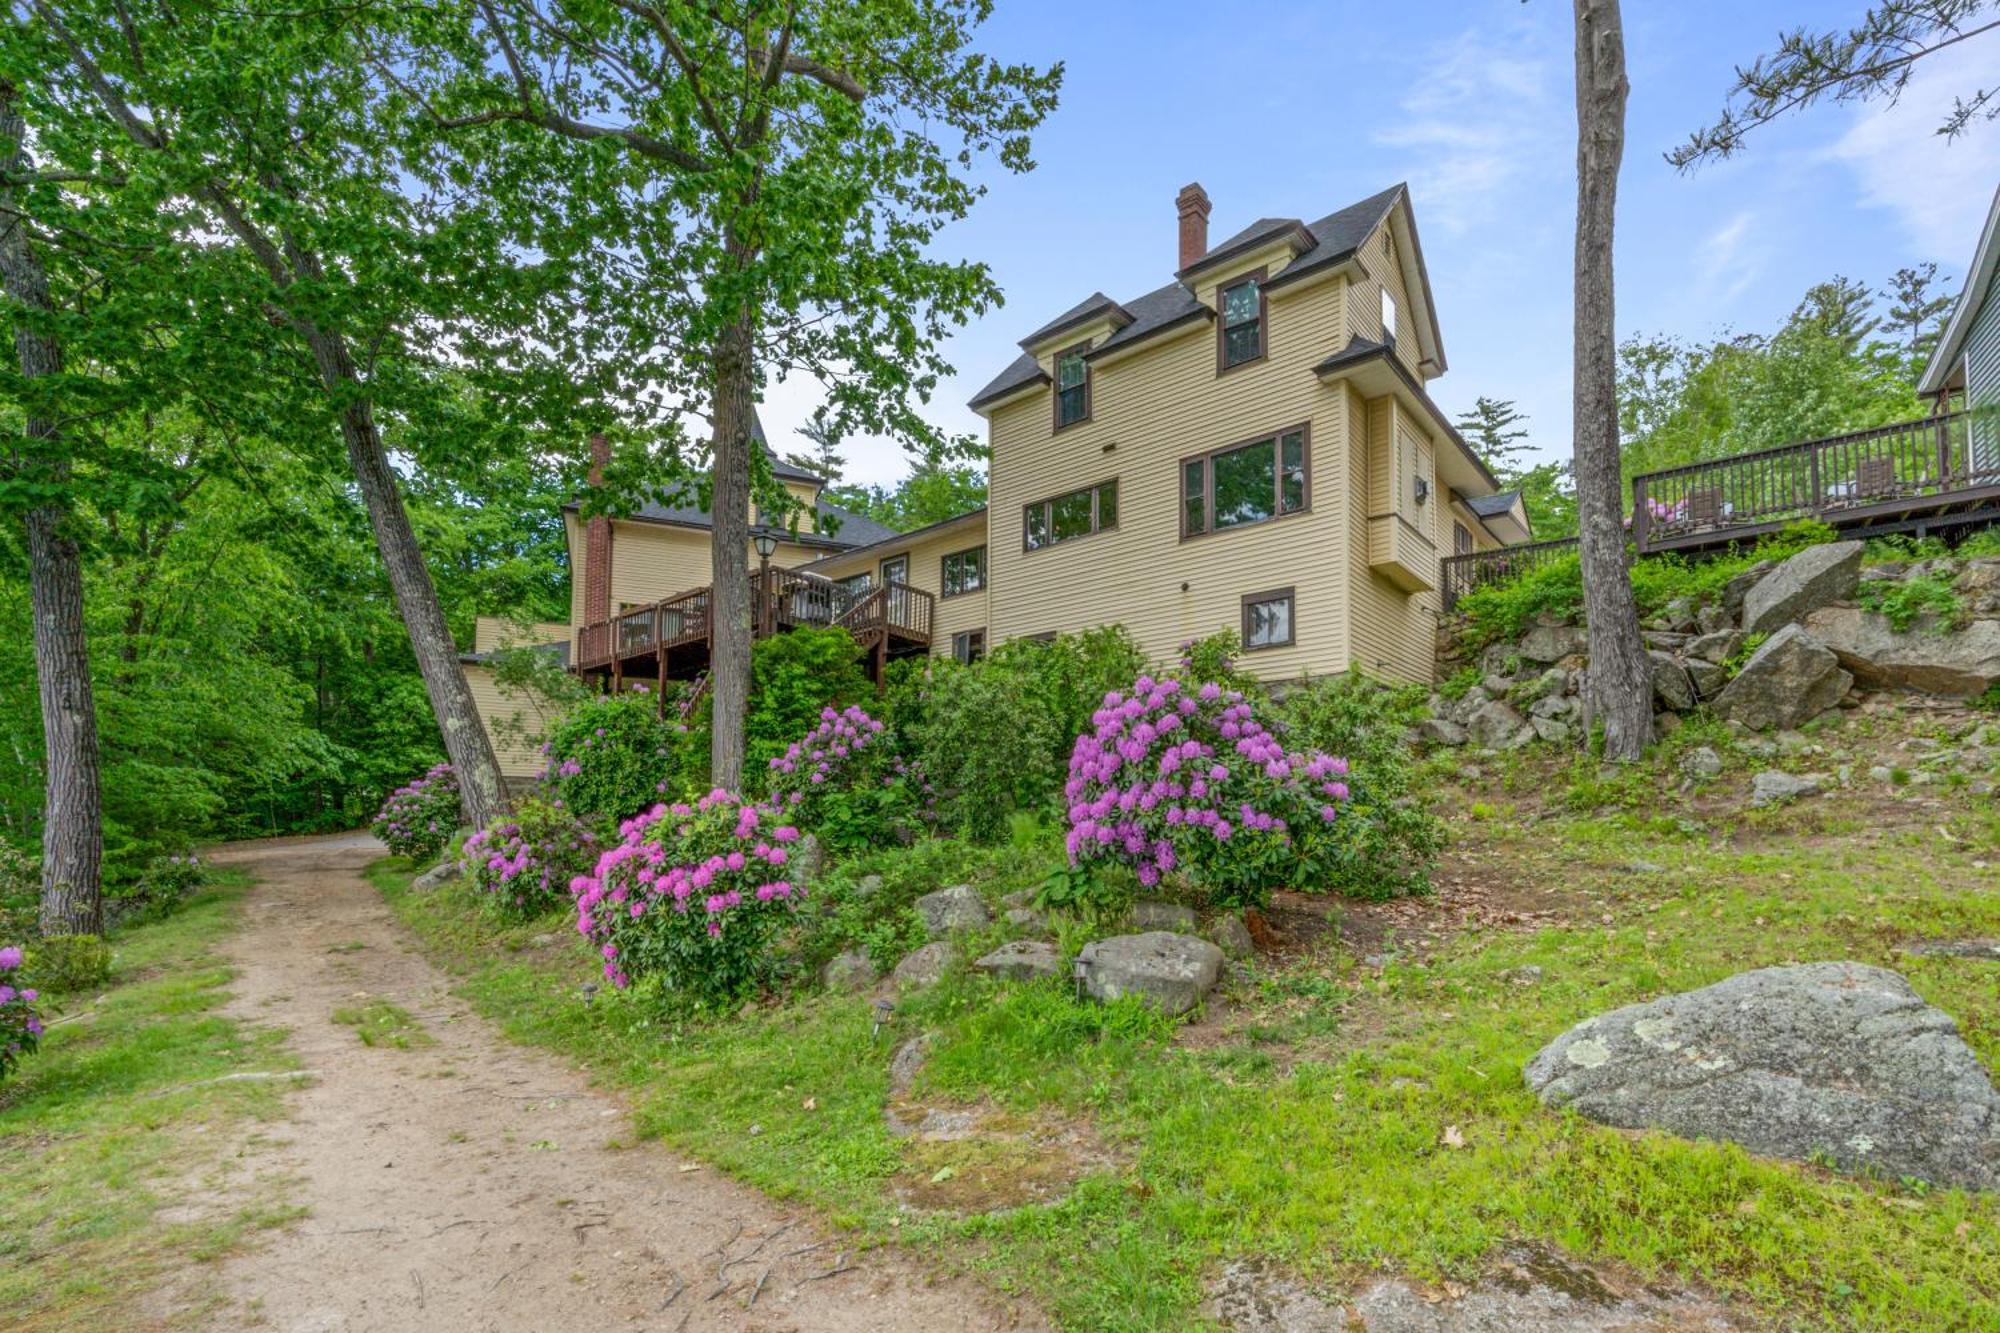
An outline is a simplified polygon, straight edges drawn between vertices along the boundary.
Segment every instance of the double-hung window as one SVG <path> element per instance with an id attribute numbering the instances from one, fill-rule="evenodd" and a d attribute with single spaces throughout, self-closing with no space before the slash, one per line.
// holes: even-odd
<path id="1" fill-rule="evenodd" d="M 947 598 L 979 590 L 984 584 L 986 549 L 984 545 L 966 550 L 945 554 L 942 558 L 941 580 L 942 596 Z"/>
<path id="2" fill-rule="evenodd" d="M 1295 643 L 1294 620 L 1294 590 L 1290 587 L 1273 591 L 1246 595 L 1242 601 L 1241 639 L 1246 651 L 1287 646 Z"/>
<path id="3" fill-rule="evenodd" d="M 1118 517 L 1117 483 L 1115 479 L 1024 506 L 1023 545 L 1025 551 L 1034 551 L 1116 526 Z"/>
<path id="4" fill-rule="evenodd" d="M 1310 500 L 1308 428 L 1304 425 L 1182 462 L 1182 529 L 1184 538 L 1304 512 Z"/>
<path id="5" fill-rule="evenodd" d="M 1218 372 L 1261 358 L 1265 351 L 1265 302 L 1263 294 L 1263 270 L 1258 271 L 1222 289 L 1220 297 Z"/>
<path id="6" fill-rule="evenodd" d="M 1055 414 L 1054 429 L 1058 429 L 1087 420 L 1090 415 L 1090 370 L 1084 356 L 1090 345 L 1085 343 L 1057 353 L 1055 360 Z"/>
<path id="7" fill-rule="evenodd" d="M 953 637 L 952 655 L 958 662 L 969 665 L 981 659 L 985 652 L 985 633 L 983 628 L 957 632 Z"/>

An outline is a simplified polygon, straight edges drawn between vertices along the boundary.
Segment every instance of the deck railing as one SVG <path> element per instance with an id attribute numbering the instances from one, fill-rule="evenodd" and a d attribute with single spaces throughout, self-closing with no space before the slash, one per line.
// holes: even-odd
<path id="1" fill-rule="evenodd" d="M 2000 463 L 1982 450 L 1976 458 L 1969 449 L 1968 414 L 1954 413 L 1643 474 L 1633 478 L 1632 536 L 1640 553 L 1681 545 L 1706 533 L 1767 530 L 1800 519 L 1860 518 L 1867 511 L 1896 508 L 1913 500 L 2000 483 Z"/>
<path id="2" fill-rule="evenodd" d="M 879 629 L 906 640 L 929 643 L 935 594 L 894 582 L 860 594 L 825 577 L 798 570 L 773 568 L 754 572 L 751 581 L 753 635 L 760 638 L 797 627 L 843 626 L 863 640 Z M 702 587 L 578 629 L 575 658 L 578 670 L 599 669 L 606 664 L 709 641 L 711 626 L 711 590 Z"/>
<path id="3" fill-rule="evenodd" d="M 1440 585 L 1443 609 L 1449 611 L 1467 593 L 1479 587 L 1509 580 L 1551 563 L 1576 551 L 1579 540 L 1571 537 L 1452 556 L 1442 560 Z"/>

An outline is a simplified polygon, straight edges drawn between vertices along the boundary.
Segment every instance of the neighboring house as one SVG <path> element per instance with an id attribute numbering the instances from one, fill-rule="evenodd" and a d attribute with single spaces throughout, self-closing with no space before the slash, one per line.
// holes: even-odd
<path id="1" fill-rule="evenodd" d="M 1933 400 L 1941 413 L 1955 407 L 1992 409 L 1987 415 L 1975 415 L 1968 424 L 1968 455 L 1972 481 L 2000 485 L 2000 189 L 1996 189 L 1962 290 L 1949 315 L 1939 341 L 1919 383 L 1919 395 Z"/>
<path id="2" fill-rule="evenodd" d="M 971 401 L 989 424 L 989 506 L 913 532 L 897 533 L 821 501 L 819 478 L 775 462 L 777 477 L 818 521 L 795 532 L 760 528 L 768 558 L 753 553 L 756 634 L 829 623 L 849 630 L 878 673 L 889 659 L 927 652 L 972 660 L 997 643 L 1122 622 L 1152 658 L 1170 660 L 1185 641 L 1232 628 L 1244 638 L 1244 668 L 1273 681 L 1359 669 L 1394 680 L 1432 680 L 1442 559 L 1532 540 L 1520 494 L 1503 491 L 1426 391 L 1447 363 L 1407 190 L 1400 185 L 1314 221 L 1265 217 L 1213 247 L 1207 241 L 1208 196 L 1194 184 L 1177 197 L 1179 247 L 1173 280 L 1124 303 L 1095 292 L 1021 341 L 1022 354 Z M 612 519 L 565 511 L 574 579 L 570 649 L 575 668 L 617 689 L 634 680 L 699 679 L 709 660 L 710 517 L 691 501 Z"/>

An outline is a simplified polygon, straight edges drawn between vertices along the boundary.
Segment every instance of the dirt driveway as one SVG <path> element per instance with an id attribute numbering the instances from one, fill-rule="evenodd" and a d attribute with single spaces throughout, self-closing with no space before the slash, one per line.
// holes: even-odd
<path id="1" fill-rule="evenodd" d="M 212 1326 L 322 1333 L 368 1330 L 598 1330 L 618 1326 L 670 1330 L 846 1331 L 1045 1328 L 1039 1314 L 964 1279 L 934 1280 L 916 1260 L 891 1252 L 856 1253 L 831 1233 L 750 1189 L 655 1146 L 608 1147 L 633 1140 L 626 1109 L 555 1058 L 511 1044 L 449 992 L 446 978 L 415 953 L 360 870 L 383 851 L 370 837 L 353 835 L 232 845 L 216 855 L 258 877 L 229 953 L 239 970 L 232 1010 L 243 1019 L 284 1025 L 311 1078 L 296 1095 L 294 1116 L 254 1168 L 295 1175 L 306 1218 L 223 1267 L 229 1302 Z M 382 1000 L 411 1012 L 434 1042 L 367 1044 L 332 1015 Z"/>

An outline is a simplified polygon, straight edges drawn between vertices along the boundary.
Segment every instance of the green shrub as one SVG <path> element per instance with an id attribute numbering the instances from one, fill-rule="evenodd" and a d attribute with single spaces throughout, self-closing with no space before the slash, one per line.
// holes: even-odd
<path id="1" fill-rule="evenodd" d="M 1143 654 L 1122 627 L 1110 626 L 1041 642 L 1016 639 L 971 666 L 936 659 L 891 667 L 887 704 L 900 754 L 931 786 L 937 828 L 984 841 L 1001 837 L 1015 814 L 1052 815 L 1058 810 L 1071 749 L 1107 693 L 1126 684 L 1143 668 Z"/>
<path id="2" fill-rule="evenodd" d="M 1252 675 L 1238 668 L 1242 647 L 1240 635 L 1234 630 L 1224 630 L 1182 644 L 1177 673 L 1184 680 L 1216 683 L 1226 689 L 1237 689 L 1247 693 L 1262 692 L 1261 683 Z"/>
<path id="3" fill-rule="evenodd" d="M 686 779 L 682 759 L 688 748 L 677 714 L 661 717 L 658 702 L 649 692 L 596 696 L 562 718 L 552 729 L 546 749 L 545 787 L 552 800 L 591 826 L 601 840 L 608 837 L 619 821 L 682 793 Z"/>
<path id="4" fill-rule="evenodd" d="M 63 936 L 45 936 L 31 943 L 26 953 L 25 970 L 35 978 L 45 992 L 71 992 L 98 986 L 108 979 L 111 973 L 111 952 L 107 943 L 98 935 L 78 934 Z"/>
<path id="5" fill-rule="evenodd" d="M 0 941 L 28 939 L 37 931 L 39 917 L 40 873 L 38 860 L 10 844 L 0 841 Z"/>
<path id="6" fill-rule="evenodd" d="M 825 707 L 814 727 L 768 763 L 770 802 L 789 820 L 811 831 L 825 851 L 836 857 L 879 846 L 904 834 L 914 824 L 921 779 L 907 772 L 881 722 L 856 705 L 843 710 Z"/>
<path id="7" fill-rule="evenodd" d="M 519 919 L 531 919 L 568 900 L 572 879 L 589 874 L 596 862 L 598 844 L 590 827 L 567 809 L 547 799 L 532 796 L 521 801 L 511 817 L 472 834 L 460 853 L 472 887 L 503 915 Z"/>
<path id="8" fill-rule="evenodd" d="M 1341 756 L 1348 760 L 1348 799 L 1327 831 L 1334 853 L 1327 866 L 1332 889 L 1358 897 L 1383 898 L 1430 891 L 1430 874 L 1443 845 L 1444 829 L 1419 795 L 1413 752 L 1404 735 L 1425 716 L 1426 693 L 1421 686 L 1392 686 L 1375 682 L 1356 669 L 1340 676 L 1309 680 L 1287 692 L 1276 704 L 1276 722 L 1289 748 Z"/>
<path id="9" fill-rule="evenodd" d="M 1882 579 L 1870 580 L 1861 585 L 1859 600 L 1864 607 L 1885 617 L 1897 633 L 1907 632 L 1926 616 L 1932 617 L 1930 628 L 1938 634 L 1950 633 L 1962 622 L 1965 611 L 1951 578 L 1945 575 L 1925 573 L 1900 580 Z"/>
<path id="10" fill-rule="evenodd" d="M 1453 701 L 1461 700 L 1482 680 L 1483 674 L 1476 665 L 1469 665 L 1460 669 L 1438 685 L 1438 692 L 1442 698 Z"/>
<path id="11" fill-rule="evenodd" d="M 839 628 L 803 628 L 759 640 L 753 649 L 751 689 L 745 720 L 747 772 L 763 772 L 769 763 L 818 724 L 824 709 L 872 701 L 876 695 L 851 633 Z"/>
<path id="12" fill-rule="evenodd" d="M 460 792 L 452 765 L 440 762 L 418 778 L 391 793 L 378 812 L 370 829 L 392 853 L 420 862 L 431 859 L 450 842 L 460 822 Z"/>
<path id="13" fill-rule="evenodd" d="M 1519 638 L 1541 614 L 1571 620 L 1581 615 L 1583 599 L 1579 557 L 1568 554 L 1514 578 L 1480 586 L 1460 597 L 1456 609 L 1466 620 L 1465 647 L 1473 652 L 1491 643 Z"/>

